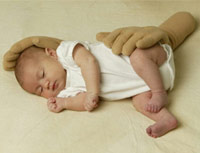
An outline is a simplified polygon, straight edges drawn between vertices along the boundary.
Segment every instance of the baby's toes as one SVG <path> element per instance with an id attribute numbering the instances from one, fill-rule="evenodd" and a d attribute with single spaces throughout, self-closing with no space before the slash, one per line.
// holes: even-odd
<path id="1" fill-rule="evenodd" d="M 146 104 L 145 109 L 146 111 L 150 112 L 151 110 L 151 104 Z"/>
<path id="2" fill-rule="evenodd" d="M 157 113 L 159 111 L 159 107 L 153 104 L 147 104 L 146 107 L 146 111 L 153 113 Z"/>
<path id="3" fill-rule="evenodd" d="M 152 113 L 154 112 L 155 106 L 156 105 L 150 104 L 148 111 Z"/>
<path id="4" fill-rule="evenodd" d="M 152 105 L 151 108 L 150 112 L 155 113 L 157 112 L 158 108 L 156 105 Z"/>
<path id="5" fill-rule="evenodd" d="M 160 111 L 161 107 L 159 106 L 155 106 L 154 113 L 156 113 Z"/>

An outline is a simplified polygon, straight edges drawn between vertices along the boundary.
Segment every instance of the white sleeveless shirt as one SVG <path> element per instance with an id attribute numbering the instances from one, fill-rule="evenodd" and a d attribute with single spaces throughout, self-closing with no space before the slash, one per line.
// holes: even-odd
<path id="1" fill-rule="evenodd" d="M 74 41 L 62 41 L 56 51 L 58 56 L 59 61 L 67 72 L 67 78 L 66 85 L 65 89 L 60 92 L 57 96 L 60 97 L 65 97 L 74 96 L 81 92 L 86 92 L 86 86 L 82 75 L 81 70 L 75 62 L 72 56 L 73 51 L 75 46 L 79 43 L 83 45 L 87 49 L 94 55 L 98 62 L 100 67 L 101 82 L 100 91 L 100 97 L 106 100 L 118 100 L 134 96 L 143 92 L 151 90 L 150 89 L 140 76 L 138 76 L 131 65 L 129 57 L 121 55 L 122 56 L 114 55 L 111 50 L 112 49 L 107 48 L 103 43 L 93 43 Z M 173 52 L 170 46 L 166 44 L 159 44 L 163 47 L 167 54 L 167 59 L 159 69 L 163 80 L 164 86 L 166 90 L 173 88 L 175 75 L 175 69 L 174 65 Z"/>

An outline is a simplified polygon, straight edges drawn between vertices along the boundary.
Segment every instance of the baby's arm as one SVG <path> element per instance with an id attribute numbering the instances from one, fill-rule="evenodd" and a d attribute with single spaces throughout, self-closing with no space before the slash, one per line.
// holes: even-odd
<path id="1" fill-rule="evenodd" d="M 64 98 L 54 97 L 48 99 L 47 105 L 49 110 L 56 113 L 61 112 L 61 111 L 67 109 L 65 110 L 81 111 L 86 111 L 84 104 L 84 100 L 86 96 L 86 95 L 85 91 L 84 93 L 80 93 L 77 95 L 73 97 Z M 94 107 L 94 108 L 98 106 L 97 105 L 95 106 Z"/>
<path id="2" fill-rule="evenodd" d="M 80 44 L 78 44 L 74 49 L 73 53 L 73 57 L 75 62 L 81 69 L 82 74 L 85 81 L 87 92 L 78 94 L 77 96 L 65 98 L 61 98 L 53 97 L 49 99 L 48 100 L 48 106 L 49 110 L 55 112 L 59 112 L 65 109 L 77 111 L 83 111 L 88 110 L 86 111 L 91 111 L 99 105 L 97 104 L 99 100 L 98 96 L 100 91 L 99 87 L 100 85 L 100 72 L 98 63 L 93 55 L 84 47 Z"/>
<path id="3" fill-rule="evenodd" d="M 74 49 L 73 53 L 73 57 L 76 63 L 81 69 L 82 74 L 86 84 L 87 93 L 88 92 L 99 95 L 97 94 L 99 94 L 100 76 L 100 72 L 98 63 L 95 57 L 84 47 L 80 44 L 78 44 Z"/>
<path id="4" fill-rule="evenodd" d="M 81 72 L 83 76 L 86 86 L 87 91 L 84 104 L 85 104 L 85 106 L 86 110 L 90 111 L 94 108 L 90 107 L 93 106 L 98 103 L 99 99 L 98 97 L 100 92 L 100 72 L 99 65 L 96 59 L 91 53 L 90 51 L 89 51 L 84 47 L 80 44 L 79 44 L 74 48 L 73 55 L 74 61 L 75 61 L 77 65 L 81 68 Z"/>

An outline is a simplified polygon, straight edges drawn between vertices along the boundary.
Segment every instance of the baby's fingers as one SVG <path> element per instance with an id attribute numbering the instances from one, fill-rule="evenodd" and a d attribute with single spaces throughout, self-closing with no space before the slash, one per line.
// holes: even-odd
<path id="1" fill-rule="evenodd" d="M 93 110 L 93 106 L 89 103 L 87 103 L 84 105 L 86 110 L 88 111 L 92 111 Z"/>
<path id="2" fill-rule="evenodd" d="M 56 101 L 55 97 L 50 97 L 52 98 L 48 98 L 48 103 L 53 103 L 51 102 L 55 103 Z"/>
<path id="3" fill-rule="evenodd" d="M 51 111 L 54 111 L 55 110 L 57 106 L 56 103 L 51 103 L 48 105 L 48 109 Z"/>
<path id="4" fill-rule="evenodd" d="M 91 108 L 89 104 L 85 104 L 84 107 L 87 111 L 91 111 Z"/>

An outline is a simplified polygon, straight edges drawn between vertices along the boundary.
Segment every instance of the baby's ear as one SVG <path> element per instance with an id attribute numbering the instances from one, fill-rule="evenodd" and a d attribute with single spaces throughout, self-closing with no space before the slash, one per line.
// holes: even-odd
<path id="1" fill-rule="evenodd" d="M 57 55 L 55 50 L 50 48 L 45 48 L 45 52 L 47 56 L 50 56 L 56 59 L 57 59 Z"/>

